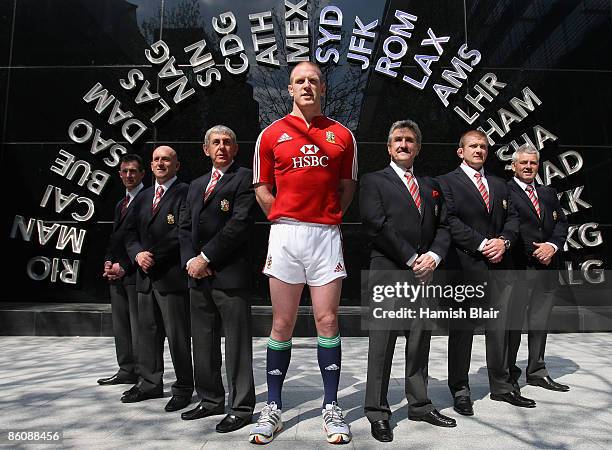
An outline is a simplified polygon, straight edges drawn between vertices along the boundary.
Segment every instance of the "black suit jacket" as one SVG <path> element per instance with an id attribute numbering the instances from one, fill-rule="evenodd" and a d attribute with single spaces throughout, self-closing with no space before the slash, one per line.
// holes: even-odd
<path id="1" fill-rule="evenodd" d="M 512 251 L 512 257 L 517 268 L 537 267 L 542 268 L 560 268 L 562 264 L 562 251 L 568 232 L 568 222 L 557 196 L 555 188 L 537 185 L 536 188 L 541 214 L 540 218 L 526 192 L 512 179 L 507 183 L 512 197 L 512 203 L 520 218 L 520 230 L 518 240 Z M 533 242 L 551 242 L 559 248 L 549 266 L 543 266 L 532 255 L 535 249 Z"/>
<path id="2" fill-rule="evenodd" d="M 155 190 L 154 186 L 145 189 L 137 199 L 138 203 L 134 205 L 134 210 L 128 219 L 128 227 L 127 248 L 129 256 L 133 262 L 137 254 L 142 251 L 150 251 L 153 255 L 155 263 L 147 274 L 139 267 L 137 271 L 137 288 L 139 292 L 149 292 L 152 286 L 161 293 L 176 292 L 187 289 L 187 276 L 181 267 L 178 229 L 180 218 L 180 212 L 186 198 L 188 185 L 177 180 L 170 186 L 161 199 L 156 213 L 152 215 L 152 204 Z"/>
<path id="3" fill-rule="evenodd" d="M 191 183 L 180 224 L 181 267 L 184 268 L 189 260 L 203 252 L 210 261 L 210 267 L 215 272 L 213 276 L 197 280 L 189 277 L 189 287 L 208 285 L 217 289 L 245 289 L 251 287 L 249 253 L 246 245 L 251 235 L 254 222 L 252 210 L 255 204 L 255 196 L 252 184 L 252 171 L 233 163 L 218 182 L 208 199 L 204 202 L 204 194 L 211 177 L 211 172 L 198 178 Z"/>
<path id="4" fill-rule="evenodd" d="M 128 232 L 129 215 L 133 214 L 135 202 L 146 188 L 142 188 L 130 203 L 124 216 L 121 218 L 121 210 L 125 197 L 121 198 L 115 207 L 114 214 L 113 230 L 109 238 L 104 259 L 105 261 L 118 262 L 125 272 L 124 277 L 120 280 L 112 280 L 108 283 L 115 284 L 134 285 L 136 282 L 136 264 L 134 260 L 129 257 L 126 247 L 126 239 Z"/>
<path id="5" fill-rule="evenodd" d="M 409 191 L 392 167 L 388 166 L 385 169 L 364 175 L 360 184 L 360 212 L 365 231 L 372 244 L 370 269 L 390 269 L 405 270 L 407 262 L 416 254 L 421 254 L 431 251 L 444 258 L 450 243 L 450 236 L 446 219 L 446 207 L 437 182 L 433 178 L 416 177 L 418 182 L 423 214 L 420 214 Z"/>
<path id="6" fill-rule="evenodd" d="M 499 264 L 490 264 L 478 249 L 483 240 L 502 236 L 510 241 L 512 247 L 517 239 L 519 224 L 518 213 L 512 208 L 511 200 L 506 182 L 502 179 L 486 173 L 486 178 L 489 188 L 489 195 L 491 211 L 487 211 L 486 205 L 476 186 L 459 166 L 457 169 L 439 177 L 439 183 L 445 198 L 452 243 L 449 249 L 447 260 L 449 268 L 456 269 L 471 269 L 481 270 L 491 268 L 512 268 L 512 262 L 507 251 Z"/>

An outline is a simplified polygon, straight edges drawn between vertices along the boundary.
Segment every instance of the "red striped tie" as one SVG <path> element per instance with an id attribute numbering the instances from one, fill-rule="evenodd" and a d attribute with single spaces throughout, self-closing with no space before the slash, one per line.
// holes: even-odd
<path id="1" fill-rule="evenodd" d="M 405 176 L 407 179 L 408 188 L 410 193 L 420 214 L 421 212 L 421 200 L 419 192 L 419 188 L 412 173 L 410 171 L 406 171 Z"/>
<path id="2" fill-rule="evenodd" d="M 528 196 L 532 203 L 537 213 L 538 217 L 541 217 L 541 212 L 538 198 L 537 198 L 534 187 L 532 185 L 528 185 L 525 189 L 526 189 Z"/>
<path id="3" fill-rule="evenodd" d="M 130 199 L 129 193 L 123 200 L 121 205 L 120 216 L 122 218 L 124 217 L 127 211 L 128 206 Z"/>
<path id="4" fill-rule="evenodd" d="M 204 195 L 204 201 L 206 201 L 213 191 L 217 183 L 221 176 L 221 172 L 215 169 L 215 170 L 212 175 L 211 181 Z"/>
<path id="5" fill-rule="evenodd" d="M 155 213 L 159 207 L 159 204 L 164 192 L 164 187 L 160 185 L 160 186 L 157 187 L 155 196 L 152 207 L 152 213 L 155 214 Z"/>
<path id="6" fill-rule="evenodd" d="M 478 172 L 474 174 L 474 176 L 477 181 L 477 186 L 480 193 L 485 203 L 488 212 L 490 212 L 490 205 L 489 194 L 482 180 L 482 175 Z"/>

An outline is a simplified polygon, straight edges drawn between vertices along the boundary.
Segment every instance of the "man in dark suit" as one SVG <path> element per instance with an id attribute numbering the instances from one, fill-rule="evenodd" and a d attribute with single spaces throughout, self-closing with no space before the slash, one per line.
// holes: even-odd
<path id="1" fill-rule="evenodd" d="M 234 431 L 250 423 L 255 403 L 255 394 L 252 367 L 252 343 L 250 301 L 250 268 L 246 246 L 254 223 L 251 211 L 255 203 L 251 170 L 239 166 L 233 161 L 238 149 L 235 133 L 227 127 L 219 125 L 206 131 L 203 148 L 204 152 L 212 161 L 212 170 L 191 183 L 181 218 L 179 235 L 181 247 L 182 267 L 186 268 L 189 275 L 191 310 L 191 328 L 193 344 L 195 387 L 201 401 L 197 407 L 180 415 L 185 421 L 224 413 L 225 394 L 221 373 L 221 329 L 225 336 L 225 357 L 229 394 L 229 412 L 216 427 L 216 431 L 222 433 Z"/>
<path id="2" fill-rule="evenodd" d="M 115 345 L 119 372 L 109 377 L 96 380 L 101 385 L 132 384 L 137 382 L 138 376 L 137 350 L 138 344 L 138 302 L 135 277 L 136 268 L 135 263 L 128 255 L 125 247 L 126 225 L 126 217 L 133 209 L 134 200 L 143 189 L 144 165 L 140 156 L 133 154 L 122 155 L 120 162 L 119 175 L 126 190 L 125 195 L 116 205 L 114 215 L 113 230 L 110 236 L 105 256 L 103 277 L 109 281 L 109 288 L 111 300 L 113 334 L 115 338 Z"/>
<path id="3" fill-rule="evenodd" d="M 561 252 L 568 233 L 568 223 L 554 188 L 534 184 L 539 164 L 539 151 L 530 145 L 526 144 L 517 149 L 512 156 L 512 168 L 514 172 L 514 178 L 508 182 L 513 204 L 520 217 L 520 229 L 519 238 L 511 252 L 516 268 L 524 270 L 524 282 L 518 285 L 513 297 L 512 322 L 509 339 L 509 366 L 511 382 L 517 385 L 522 370 L 516 365 L 517 354 L 521 340 L 521 330 L 527 309 L 528 343 L 528 363 L 526 373 L 527 383 L 555 391 L 568 392 L 570 387 L 556 382 L 549 376 L 544 359 L 549 317 L 553 307 L 558 286 L 558 271 L 562 266 Z"/>
<path id="4" fill-rule="evenodd" d="M 413 172 L 413 163 L 420 150 L 421 142 L 421 132 L 417 124 L 409 119 L 393 123 L 390 129 L 387 148 L 392 161 L 385 169 L 365 175 L 361 180 L 360 195 L 360 208 L 362 221 L 372 245 L 369 270 L 412 271 L 416 281 L 428 279 L 446 254 L 450 241 L 450 237 L 445 218 L 445 208 L 438 184 L 432 178 L 416 177 Z M 391 412 L 387 399 L 387 394 L 392 362 L 398 331 L 389 329 L 372 329 L 369 334 L 368 366 L 365 405 L 365 413 L 371 423 L 371 433 L 377 440 L 385 442 L 393 441 L 393 434 L 389 422 Z M 422 320 L 416 319 L 403 332 L 406 339 L 406 356 L 405 379 L 410 419 L 444 427 L 456 427 L 455 420 L 438 413 L 427 394 L 428 363 L 431 333 Z"/>
<path id="5" fill-rule="evenodd" d="M 452 241 L 447 257 L 448 268 L 461 271 L 461 284 L 488 283 L 488 306 L 498 312 L 498 317 L 486 320 L 486 357 L 491 399 L 523 407 L 535 407 L 535 402 L 522 396 L 509 381 L 509 373 L 507 356 L 508 337 L 507 324 L 511 302 L 511 273 L 502 269 L 511 269 L 511 261 L 506 252 L 515 240 L 518 232 L 518 216 L 511 206 L 507 185 L 505 181 L 484 171 L 483 167 L 488 154 L 488 142 L 486 134 L 477 130 L 470 130 L 462 135 L 457 152 L 462 161 L 461 165 L 453 171 L 440 177 L 439 182 L 445 198 Z M 448 384 L 454 399 L 454 410 L 463 415 L 473 415 L 468 375 L 470 365 L 474 323 L 467 320 L 457 320 L 450 323 L 448 346 Z"/>
<path id="6" fill-rule="evenodd" d="M 163 396 L 163 357 L 164 335 L 167 337 L 177 381 L 172 385 L 172 397 L 164 409 L 169 412 L 181 409 L 190 403 L 193 390 L 193 377 L 189 325 L 189 313 L 187 277 L 181 266 L 178 227 L 180 215 L 187 193 L 188 185 L 177 180 L 176 174 L 180 166 L 176 152 L 170 146 L 159 146 L 153 151 L 151 167 L 155 180 L 155 185 L 143 191 L 137 200 L 134 211 L 129 220 L 128 253 L 138 266 L 137 279 L 139 318 L 139 349 L 140 381 L 120 399 L 124 404 Z"/>

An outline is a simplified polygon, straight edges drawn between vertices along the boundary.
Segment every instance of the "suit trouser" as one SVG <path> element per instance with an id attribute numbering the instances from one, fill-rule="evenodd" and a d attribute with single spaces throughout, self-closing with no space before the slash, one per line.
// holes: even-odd
<path id="1" fill-rule="evenodd" d="M 370 330 L 369 339 L 368 361 L 366 391 L 364 410 L 366 415 L 370 422 L 381 420 L 389 420 L 391 413 L 387 398 L 388 388 L 393 357 L 397 337 L 402 331 L 392 330 Z M 403 331 L 406 338 L 405 353 L 405 390 L 410 416 L 424 415 L 435 409 L 427 394 L 429 352 L 430 348 L 431 330 L 425 329 L 423 321 L 413 320 L 410 330 Z"/>
<path id="2" fill-rule="evenodd" d="M 138 357 L 138 298 L 135 284 L 124 285 L 120 283 L 114 284 L 109 284 L 112 313 L 112 321 L 113 333 L 115 340 L 116 353 L 119 370 L 118 374 L 122 376 L 135 376 L 139 374 Z"/>
<path id="3" fill-rule="evenodd" d="M 195 376 L 195 388 L 205 408 L 210 409 L 225 406 L 225 392 L 222 380 L 221 369 L 222 364 L 221 343 L 222 329 L 225 336 L 225 361 L 229 395 L 228 402 L 231 414 L 241 417 L 252 416 L 255 404 L 255 394 L 252 363 L 252 345 L 251 312 L 248 290 L 232 289 L 223 290 L 204 288 L 190 288 L 191 322 Z"/>
<path id="4" fill-rule="evenodd" d="M 548 376 L 544 358 L 550 314 L 555 303 L 557 290 L 555 283 L 556 271 L 546 270 L 530 270 L 527 274 L 527 279 L 525 283 L 521 283 L 514 298 L 512 327 L 509 338 L 509 365 L 511 382 L 517 383 L 521 374 L 521 370 L 516 363 L 517 355 L 521 341 L 521 326 L 527 313 L 528 345 L 528 362 L 526 374 L 527 381 Z"/>
<path id="5" fill-rule="evenodd" d="M 509 333 L 507 328 L 511 304 L 512 284 L 492 271 L 487 277 L 489 289 L 488 302 L 479 305 L 483 307 L 488 306 L 499 312 L 497 318 L 486 320 L 485 325 L 485 337 L 487 369 L 491 394 L 501 394 L 513 391 L 513 387 L 509 380 L 508 355 L 508 341 Z M 455 326 L 451 325 L 448 342 L 448 384 L 453 396 L 470 395 L 468 372 L 470 367 L 473 340 L 474 322 L 466 320 Z"/>
<path id="6" fill-rule="evenodd" d="M 191 397 L 193 390 L 193 374 L 191 358 L 190 328 L 189 324 L 188 299 L 187 291 L 167 293 L 162 294 L 153 287 L 149 293 L 138 293 L 139 321 L 139 360 L 141 371 L 141 390 L 148 391 L 163 385 L 164 360 L 163 362 L 164 337 L 168 337 L 168 343 L 175 372 L 176 380 L 172 387 L 172 394 L 177 395 Z"/>

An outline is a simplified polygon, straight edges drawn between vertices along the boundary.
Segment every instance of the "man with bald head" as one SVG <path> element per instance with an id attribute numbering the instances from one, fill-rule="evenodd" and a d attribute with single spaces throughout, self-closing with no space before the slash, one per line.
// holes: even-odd
<path id="1" fill-rule="evenodd" d="M 191 357 L 187 276 L 182 268 L 178 232 L 179 212 L 185 202 L 188 185 L 177 180 L 176 174 L 180 166 L 176 152 L 170 146 L 159 146 L 153 151 L 151 169 L 155 179 L 154 185 L 144 191 L 138 198 L 128 226 L 127 250 L 130 257 L 138 265 L 137 280 L 139 319 L 139 352 L 140 378 L 137 384 L 124 394 L 120 401 L 127 403 L 163 397 L 163 355 L 164 337 L 167 337 L 177 381 L 172 385 L 172 397 L 164 409 L 169 412 L 181 409 L 190 403 L 194 384 Z"/>
<path id="2" fill-rule="evenodd" d="M 350 430 L 337 403 L 337 394 L 341 363 L 340 339 L 337 316 L 343 277 L 347 277 L 343 257 L 340 224 L 355 192 L 357 176 L 357 150 L 355 140 L 350 130 L 322 114 L 321 100 L 326 88 L 322 74 L 316 63 L 304 62 L 295 66 L 290 75 L 288 90 L 293 102 L 292 112 L 264 129 L 257 140 L 254 157 L 254 181 L 256 197 L 262 209 L 272 223 L 264 272 L 269 278 L 273 317 L 273 323 L 267 351 L 267 373 L 268 399 L 250 436 L 250 442 L 261 444 L 270 442 L 282 427 L 281 414 L 281 389 L 290 361 L 293 330 L 303 287 L 308 284 L 318 338 L 317 357 L 324 384 L 324 396 L 322 413 L 327 442 L 338 444 L 349 442 L 351 438 Z"/>

